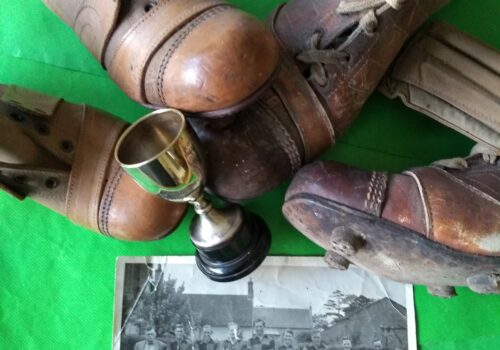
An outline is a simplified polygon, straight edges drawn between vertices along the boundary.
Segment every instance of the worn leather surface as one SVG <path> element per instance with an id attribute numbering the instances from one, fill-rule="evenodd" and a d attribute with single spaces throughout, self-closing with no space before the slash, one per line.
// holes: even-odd
<path id="1" fill-rule="evenodd" d="M 129 97 L 145 105 L 168 106 L 195 113 L 210 112 L 212 116 L 240 109 L 271 80 L 277 69 L 279 57 L 278 48 L 271 34 L 253 17 L 233 7 L 223 0 L 173 0 L 169 1 L 129 0 L 104 1 L 84 0 L 43 0 L 47 6 L 73 29 L 87 47 L 109 72 L 112 78 Z"/>
<path id="2" fill-rule="evenodd" d="M 238 114 L 236 118 L 228 124 L 221 124 L 193 118 L 190 122 L 201 143 L 200 149 L 204 152 L 207 168 L 207 187 L 213 192 L 226 199 L 237 202 L 257 197 L 275 188 L 289 176 L 298 170 L 302 164 L 304 151 L 300 137 L 282 101 L 272 88 L 263 94 L 261 98 L 251 106 Z"/>
<path id="3" fill-rule="evenodd" d="M 343 1 L 293 0 L 277 10 L 270 22 L 276 37 L 289 56 L 295 58 L 303 73 L 307 77 L 312 69 L 311 65 L 299 61 L 301 53 L 311 50 L 324 57 L 329 56 L 327 60 L 318 63 L 326 73 L 326 81 L 323 85 L 314 79 L 309 79 L 310 84 L 327 111 L 332 126 L 337 137 L 343 134 L 361 109 L 368 97 L 373 91 L 409 35 L 413 33 L 427 17 L 441 7 L 447 1 L 415 0 L 404 1 L 400 9 L 390 9 L 377 16 L 376 27 L 370 33 L 362 31 L 349 45 L 335 53 L 344 58 L 332 59 L 335 50 L 345 42 L 349 34 L 358 28 L 361 18 L 369 12 L 365 10 L 348 14 L 338 14 L 338 7 Z M 316 44 L 312 45 L 312 39 L 316 34 L 319 40 Z"/>
<path id="4" fill-rule="evenodd" d="M 319 86 L 313 79 L 309 79 L 309 67 L 297 58 L 300 52 L 309 49 L 311 35 L 319 30 L 324 34 L 319 49 L 329 49 L 332 42 L 337 42 L 351 26 L 356 26 L 366 11 L 346 16 L 335 13 L 341 1 L 310 1 L 292 0 L 275 11 L 268 24 L 282 48 L 281 69 L 275 81 L 263 97 L 237 116 L 233 116 L 235 125 L 216 126 L 198 121 L 192 123 L 203 144 L 208 161 L 208 187 L 217 194 L 227 199 L 238 201 L 254 198 L 274 188 L 297 171 L 299 167 L 315 159 L 331 147 L 355 117 L 407 38 L 431 13 L 439 8 L 444 2 L 431 3 L 427 1 L 409 1 L 399 10 L 388 10 L 381 15 L 375 34 L 360 34 L 347 49 L 351 58 L 349 62 L 336 62 L 325 66 L 328 77 L 328 86 Z"/>
<path id="5" fill-rule="evenodd" d="M 407 228 L 429 239 L 462 253 L 492 256 L 500 256 L 500 161 L 493 164 L 484 161 L 480 154 L 467 159 L 468 168 L 461 170 L 432 166 L 411 169 L 406 172 L 389 176 L 385 173 L 364 171 L 334 162 L 317 162 L 305 167 L 296 175 L 287 192 L 286 201 L 298 196 L 306 195 L 312 198 L 322 198 L 335 203 L 346 209 L 345 215 L 350 215 L 348 210 L 352 209 L 375 216 L 372 224 L 377 225 L 377 220 L 384 219 L 399 225 L 402 236 Z M 316 217 L 317 223 L 307 223 L 315 227 L 319 225 L 322 229 L 315 233 L 323 244 L 324 248 L 329 249 L 329 236 L 335 227 L 322 226 L 320 217 Z M 286 210 L 287 204 L 285 201 L 284 212 L 291 224 L 299 224 L 301 218 Z M 352 224 L 356 225 L 356 217 L 352 216 Z M 396 229 L 392 234 L 398 234 Z"/>
<path id="6" fill-rule="evenodd" d="M 69 180 L 66 202 L 66 214 L 72 221 L 77 222 L 96 231 L 99 230 L 98 220 L 100 219 L 98 214 L 102 191 L 108 176 L 108 168 L 112 158 L 114 144 L 125 126 L 123 122 L 117 119 L 108 117 L 94 110 L 83 107 L 83 119 L 79 119 L 80 129 L 78 141 L 75 146 L 74 157 Z"/>
<path id="7" fill-rule="evenodd" d="M 469 169 L 465 170 L 454 170 L 437 167 L 418 168 L 410 171 L 416 176 L 422 188 L 419 202 L 428 211 L 424 234 L 430 239 L 444 244 L 457 250 L 476 254 L 489 255 L 500 255 L 500 168 L 499 164 L 489 165 L 479 155 L 468 160 Z"/>
<path id="8" fill-rule="evenodd" d="M 282 59 L 282 66 L 280 74 L 273 85 L 273 89 L 279 96 L 286 108 L 288 114 L 299 134 L 303 149 L 303 163 L 314 160 L 317 156 L 327 150 L 335 141 L 336 136 L 335 131 L 328 118 L 328 113 L 300 71 L 295 62 L 284 53 Z"/>
<path id="9" fill-rule="evenodd" d="M 176 204 L 159 199 L 147 193 L 136 185 L 120 168 L 112 156 L 115 143 L 126 124 L 108 114 L 87 106 L 71 104 L 58 99 L 15 87 L 1 86 L 0 93 L 3 97 L 0 106 L 0 182 L 3 188 L 20 200 L 28 196 L 68 217 L 77 224 L 116 238 L 131 240 L 147 240 L 159 238 L 172 231 L 182 218 L 186 209 L 186 204 Z"/>
<path id="10" fill-rule="evenodd" d="M 256 98 L 252 94 L 261 93 L 260 88 L 271 80 L 278 68 L 279 54 L 277 45 L 272 37 L 255 18 L 236 9 L 227 7 L 218 7 L 201 15 L 181 29 L 161 48 L 152 60 L 145 79 L 147 90 L 156 86 L 156 91 L 151 91 L 148 97 L 153 105 L 175 105 L 170 101 L 176 101 L 185 110 L 191 112 L 202 112 L 226 109 L 225 113 L 234 113 L 246 104 L 246 98 Z M 212 33 L 207 37 L 207 33 Z"/>
<path id="11" fill-rule="evenodd" d="M 207 160 L 208 172 L 207 184 L 211 191 L 229 200 L 240 201 L 255 198 L 273 189 L 298 170 L 301 166 L 329 148 L 335 138 L 334 130 L 329 122 L 327 112 L 293 61 L 287 55 L 283 55 L 279 73 L 274 82 L 257 101 L 241 112 L 228 119 L 217 122 L 194 119 L 190 121 L 200 139 Z"/>
<path id="12" fill-rule="evenodd" d="M 500 52 L 484 44 L 451 26 L 444 23 L 434 23 L 426 28 L 414 38 L 395 63 L 393 68 L 386 76 L 380 87 L 381 92 L 392 98 L 400 97 L 406 105 L 481 143 L 500 151 L 500 79 Z"/>

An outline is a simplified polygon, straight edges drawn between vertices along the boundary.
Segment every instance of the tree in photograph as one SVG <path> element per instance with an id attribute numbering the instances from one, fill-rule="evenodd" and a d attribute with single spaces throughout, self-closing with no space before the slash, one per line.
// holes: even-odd
<path id="1" fill-rule="evenodd" d="M 330 326 L 327 315 L 325 314 L 313 314 L 312 317 L 313 328 L 316 329 L 324 330 L 328 328 Z"/>
<path id="2" fill-rule="evenodd" d="M 148 275 L 148 282 L 133 313 L 135 319 L 142 320 L 155 326 L 157 334 L 161 337 L 168 331 L 172 331 L 177 323 L 188 324 L 191 322 L 187 297 L 183 294 L 185 289 L 183 284 L 177 287 L 177 280 L 168 276 L 166 279 L 159 264 L 152 269 L 149 269 L 154 272 Z"/>
<path id="3" fill-rule="evenodd" d="M 345 297 L 343 293 L 337 290 L 330 294 L 325 304 L 326 312 L 319 314 L 313 314 L 312 317 L 313 327 L 316 329 L 320 329 L 325 330 L 329 328 L 333 324 L 336 319 L 343 317 L 342 309 L 341 304 L 341 300 Z"/>
<path id="4" fill-rule="evenodd" d="M 327 310 L 326 314 L 329 319 L 334 318 L 332 319 L 337 319 L 342 317 L 343 316 L 342 309 L 343 301 L 346 297 L 341 291 L 337 290 L 333 292 L 332 292 L 327 301 L 325 304 L 325 306 Z"/>
<path id="5" fill-rule="evenodd" d="M 174 328 L 177 323 L 188 324 L 190 321 L 190 312 L 188 302 L 186 296 L 183 294 L 185 289 L 184 284 L 176 287 L 177 280 L 169 276 L 165 279 L 161 279 L 157 295 L 156 307 L 154 319 L 155 326 L 160 329 L 162 334 L 169 330 L 173 331 Z"/>
<path id="6" fill-rule="evenodd" d="M 365 307 L 367 305 L 374 301 L 374 299 L 371 299 L 366 297 L 362 295 L 357 296 L 353 295 L 349 295 L 345 297 L 344 303 L 348 305 L 347 306 L 343 308 L 344 316 L 345 317 L 347 317 L 351 315 Z"/>
<path id="7" fill-rule="evenodd" d="M 322 326 L 317 327 L 325 329 L 324 324 L 326 321 L 327 327 L 332 325 L 336 320 L 350 316 L 370 303 L 375 301 L 362 295 L 345 294 L 338 290 L 336 290 L 330 294 L 327 301 L 324 305 L 327 310 L 325 314 L 321 314 L 313 315 L 313 323 L 315 319 Z"/>

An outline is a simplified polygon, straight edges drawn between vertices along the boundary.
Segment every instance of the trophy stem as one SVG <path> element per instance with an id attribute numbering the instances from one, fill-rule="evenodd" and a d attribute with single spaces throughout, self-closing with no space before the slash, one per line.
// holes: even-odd
<path id="1" fill-rule="evenodd" d="M 208 200 L 204 197 L 203 193 L 200 193 L 198 197 L 195 199 L 191 201 L 188 202 L 194 206 L 194 208 L 195 212 L 200 215 L 204 214 L 208 212 L 213 209 L 212 205 L 209 200 Z"/>
<path id="2" fill-rule="evenodd" d="M 210 279 L 221 282 L 232 281 L 246 276 L 259 266 L 267 254 L 270 246 L 271 237 L 267 226 L 262 219 L 252 214 L 244 212 L 240 205 L 230 205 L 223 208 L 214 208 L 201 194 L 196 200 L 191 202 L 195 206 L 195 210 L 199 215 L 194 217 L 190 227 L 191 240 L 197 249 L 196 262 L 201 271 Z"/>

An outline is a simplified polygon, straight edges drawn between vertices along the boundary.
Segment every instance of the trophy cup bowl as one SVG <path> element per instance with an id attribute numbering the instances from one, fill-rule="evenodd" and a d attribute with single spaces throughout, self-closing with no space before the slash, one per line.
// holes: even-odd
<path id="1" fill-rule="evenodd" d="M 270 245 L 271 238 L 269 230 L 264 221 L 258 216 L 244 211 L 240 205 L 228 204 L 221 208 L 216 208 L 205 198 L 203 189 L 205 174 L 203 158 L 199 150 L 198 141 L 189 127 L 183 114 L 176 109 L 163 109 L 151 113 L 143 117 L 127 128 L 118 140 L 115 150 L 115 157 L 123 169 L 145 190 L 166 200 L 178 202 L 187 202 L 193 205 L 196 213 L 190 225 L 190 237 L 196 249 L 196 264 L 206 276 L 215 281 L 226 282 L 236 280 L 247 275 L 257 268 L 267 255 Z"/>

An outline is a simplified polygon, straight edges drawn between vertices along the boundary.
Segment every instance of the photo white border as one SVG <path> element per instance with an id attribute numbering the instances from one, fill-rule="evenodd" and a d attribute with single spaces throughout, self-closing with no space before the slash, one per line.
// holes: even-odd
<path id="1" fill-rule="evenodd" d="M 115 291 L 112 345 L 112 350 L 120 350 L 120 338 L 121 332 L 124 280 L 126 264 L 135 263 L 147 263 L 164 264 L 169 263 L 176 264 L 195 265 L 195 256 L 152 256 L 148 257 L 142 256 L 124 256 L 116 258 L 116 263 Z M 325 263 L 321 257 L 301 256 L 267 256 L 261 266 L 286 266 L 291 267 L 295 266 L 300 267 L 326 267 Z M 405 287 L 406 302 L 405 302 L 407 321 L 408 350 L 417 350 L 417 338 L 413 286 L 408 284 Z"/>

